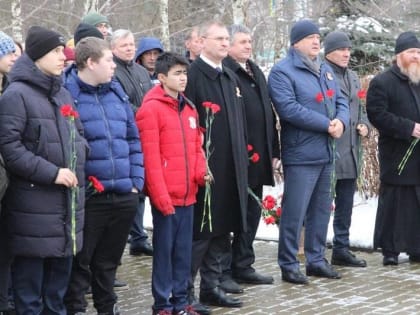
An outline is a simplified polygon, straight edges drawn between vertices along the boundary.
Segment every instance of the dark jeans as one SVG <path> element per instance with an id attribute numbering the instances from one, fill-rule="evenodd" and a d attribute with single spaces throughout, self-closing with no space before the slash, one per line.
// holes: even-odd
<path id="1" fill-rule="evenodd" d="M 72 257 L 56 258 L 37 258 L 16 256 L 14 260 L 12 268 L 12 276 L 16 315 L 30 314 L 53 315 L 66 315 L 66 311 L 63 300 L 69 280 L 71 271 Z"/>
<path id="2" fill-rule="evenodd" d="M 152 208 L 153 220 L 153 245 L 154 249 L 152 279 L 152 292 L 154 299 L 153 309 L 157 311 L 162 310 L 176 311 L 177 312 L 182 310 L 188 305 L 187 296 L 187 288 L 190 275 L 191 265 L 192 237 L 193 225 L 193 206 L 175 207 L 175 215 L 164 216 L 157 208 Z"/>
<path id="3" fill-rule="evenodd" d="M 146 241 L 147 243 L 148 236 L 144 229 L 144 223 L 143 225 L 145 206 L 145 198 L 144 194 L 140 194 L 139 197 L 139 201 L 136 213 L 131 227 L 130 234 L 131 237 L 130 242 L 130 247 L 131 249 L 135 249 L 141 247 Z"/>
<path id="4" fill-rule="evenodd" d="M 248 199 L 247 218 L 247 232 L 238 232 L 234 234 L 230 251 L 230 246 L 226 253 L 222 255 L 222 263 L 223 275 L 222 279 L 229 278 L 233 275 L 237 275 L 254 272 L 255 270 L 252 266 L 255 261 L 255 254 L 253 244 L 257 231 L 261 216 L 261 209 L 257 202 L 249 195 Z M 263 187 L 261 186 L 252 190 L 254 193 L 261 198 Z"/>
<path id="5" fill-rule="evenodd" d="M 65 299 L 65 303 L 69 314 L 86 311 L 87 303 L 85 295 L 91 283 L 94 306 L 99 313 L 108 313 L 112 314 L 113 307 L 117 301 L 117 297 L 114 292 L 113 287 L 116 271 L 124 249 L 138 202 L 138 195 L 133 193 L 123 194 L 118 194 L 109 193 L 92 196 L 86 203 L 85 210 L 84 242 L 82 250 L 74 259 L 70 283 L 68 289 Z"/>
<path id="6" fill-rule="evenodd" d="M 356 186 L 356 179 L 341 179 L 337 180 L 335 189 L 336 193 L 335 202 L 335 210 L 333 224 L 334 233 L 333 244 L 333 251 L 341 251 L 348 250 L 349 246 L 349 229 L 350 229 L 354 195 Z"/>

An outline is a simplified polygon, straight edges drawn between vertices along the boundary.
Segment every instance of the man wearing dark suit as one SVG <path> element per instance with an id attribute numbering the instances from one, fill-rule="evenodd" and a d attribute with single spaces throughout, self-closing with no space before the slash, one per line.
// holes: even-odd
<path id="1" fill-rule="evenodd" d="M 278 165 L 279 147 L 278 136 L 275 127 L 275 118 L 268 92 L 266 80 L 262 71 L 250 58 L 252 53 L 252 40 L 250 30 L 242 25 L 233 25 L 228 28 L 230 35 L 230 42 L 229 55 L 224 59 L 223 64 L 235 72 L 241 82 L 242 99 L 245 106 L 248 142 L 259 155 L 261 159 L 256 163 L 250 163 L 248 167 L 248 185 L 258 197 L 262 197 L 263 185 L 273 185 L 273 166 Z M 255 261 L 255 256 L 253 244 L 261 216 L 261 208 L 253 198 L 249 195 L 247 214 L 247 231 L 235 233 L 232 244 L 231 251 L 227 256 L 224 265 L 224 274 L 221 286 L 228 292 L 239 293 L 241 288 L 237 289 L 231 277 L 239 283 L 262 284 L 273 284 L 273 277 L 259 274 L 252 266 Z"/>
<path id="2" fill-rule="evenodd" d="M 230 297 L 219 287 L 221 275 L 221 268 L 220 255 L 228 248 L 230 232 L 238 232 L 246 229 L 247 193 L 247 174 L 248 162 L 245 119 L 245 114 L 237 78 L 233 72 L 222 64 L 222 60 L 227 56 L 229 44 L 229 35 L 225 26 L 218 22 L 208 22 L 200 28 L 200 34 L 203 45 L 203 49 L 199 58 L 192 63 L 188 75 L 188 83 L 185 93 L 197 107 L 201 126 L 205 126 L 206 111 L 202 103 L 208 101 L 220 105 L 220 111 L 216 115 L 212 126 L 211 143 L 212 154 L 208 161 L 214 180 L 211 197 L 211 208 L 212 230 L 207 223 L 201 230 L 201 224 L 203 217 L 204 189 L 199 190 L 196 207 L 194 222 L 194 233 L 192 267 L 192 281 L 200 267 L 201 282 L 200 287 L 200 301 L 205 304 L 229 307 L 239 307 L 243 304 L 239 299 Z"/>

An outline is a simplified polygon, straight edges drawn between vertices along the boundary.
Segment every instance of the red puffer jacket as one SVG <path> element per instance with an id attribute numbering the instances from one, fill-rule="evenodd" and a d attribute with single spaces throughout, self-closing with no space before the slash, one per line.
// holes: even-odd
<path id="1" fill-rule="evenodd" d="M 165 215 L 174 213 L 174 206 L 187 206 L 195 203 L 198 185 L 204 185 L 204 177 L 206 173 L 206 165 L 204 152 L 202 148 L 203 136 L 198 124 L 198 115 L 194 105 L 183 97 L 181 102 L 166 94 L 161 85 L 157 85 L 147 93 L 139 110 L 136 115 L 136 121 L 140 134 L 144 158 L 146 192 L 150 198 L 152 204 Z"/>

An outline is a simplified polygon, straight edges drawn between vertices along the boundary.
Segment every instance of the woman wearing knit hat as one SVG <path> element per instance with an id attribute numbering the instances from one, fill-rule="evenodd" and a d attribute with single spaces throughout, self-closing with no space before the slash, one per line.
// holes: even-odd
<path id="1" fill-rule="evenodd" d="M 11 257 L 8 252 L 8 246 L 6 228 L 6 223 L 4 219 L 0 216 L 0 293 L 0 315 L 9 315 L 9 297 L 8 290 L 10 273 Z M 8 85 L 7 75 L 11 69 L 16 59 L 14 52 L 15 48 L 12 38 L 0 31 L 0 95 L 3 93 Z M 0 190 L 3 194 L 7 187 L 7 175 L 3 166 L 0 166 Z M 1 212 L 1 204 L 0 206 L 0 214 Z M 1 193 L 0 196 L 4 196 Z"/>
<path id="2" fill-rule="evenodd" d="M 38 26 L 34 26 L 29 29 L 26 40 L 26 52 L 17 60 L 10 73 L 10 85 L 0 99 L 0 150 L 10 175 L 9 187 L 2 201 L 7 227 L 9 246 L 14 259 L 12 270 L 13 291 L 17 314 L 50 314 L 65 315 L 66 311 L 63 302 L 63 297 L 66 292 L 71 270 L 72 256 L 81 249 L 84 211 L 84 182 L 85 142 L 76 128 L 81 125 L 78 119 L 72 120 L 62 114 L 63 105 L 71 107 L 73 102 L 71 96 L 62 86 L 61 74 L 64 67 L 64 38 L 56 32 Z M 75 211 L 71 206 L 71 189 L 77 187 L 77 205 Z M 70 170 L 68 162 L 76 157 L 76 171 Z M 74 152 L 69 148 L 74 140 Z"/>

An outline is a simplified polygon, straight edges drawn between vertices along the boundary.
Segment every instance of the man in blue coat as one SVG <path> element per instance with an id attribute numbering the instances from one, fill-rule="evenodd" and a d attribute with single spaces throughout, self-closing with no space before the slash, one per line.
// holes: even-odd
<path id="1" fill-rule="evenodd" d="M 290 37 L 291 47 L 286 58 L 273 67 L 268 80 L 269 92 L 281 121 L 281 155 L 284 173 L 283 212 L 280 227 L 278 262 L 282 272 L 282 280 L 298 284 L 308 284 L 308 278 L 300 272 L 297 256 L 300 233 L 304 223 L 305 225 L 306 275 L 337 279 L 341 277 L 324 257 L 326 237 L 332 199 L 335 151 L 335 140 L 341 136 L 348 121 L 348 105 L 340 93 L 340 88 L 330 67 L 318 59 L 320 48 L 320 34 L 318 26 L 308 20 L 301 20 L 292 27 Z"/>

